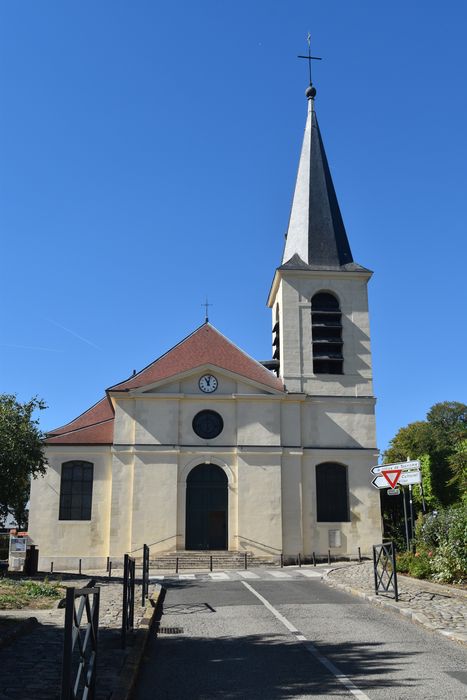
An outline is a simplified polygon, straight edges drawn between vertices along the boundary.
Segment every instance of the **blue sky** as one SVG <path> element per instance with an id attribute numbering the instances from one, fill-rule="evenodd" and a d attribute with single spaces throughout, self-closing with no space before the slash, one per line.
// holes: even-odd
<path id="1" fill-rule="evenodd" d="M 467 8 L 464 2 L 416 2 L 235 0 L 165 3 L 149 1 L 45 2 L 0 3 L 0 228 L 2 236 L 0 389 L 26 399 L 38 393 L 50 406 L 40 417 L 44 430 L 67 422 L 102 397 L 104 389 L 152 361 L 202 323 L 204 296 L 211 300 L 210 318 L 216 327 L 257 359 L 270 358 L 270 313 L 265 304 L 274 270 L 280 262 L 306 113 L 306 64 L 295 56 L 304 52 L 306 31 L 312 32 L 313 52 L 325 59 L 314 66 L 317 112 L 354 259 L 375 272 L 369 288 L 379 447 L 383 449 L 400 426 L 422 418 L 437 400 L 466 400 L 465 357 L 466 336 L 465 307 L 467 112 L 465 32 Z"/>

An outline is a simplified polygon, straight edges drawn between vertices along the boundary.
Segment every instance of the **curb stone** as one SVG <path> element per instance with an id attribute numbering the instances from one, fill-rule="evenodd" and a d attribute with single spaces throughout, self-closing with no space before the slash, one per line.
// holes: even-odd
<path id="1" fill-rule="evenodd" d="M 150 600 L 152 607 L 146 614 L 142 620 L 138 629 L 141 633 L 136 639 L 134 646 L 131 649 L 119 677 L 119 684 L 111 696 L 111 700 L 130 700 L 132 695 L 145 649 L 149 638 L 149 634 L 162 601 L 165 593 L 165 589 L 157 583 L 154 591 L 151 595 Z"/>
<path id="2" fill-rule="evenodd" d="M 467 647 L 467 634 L 457 633 L 453 631 L 441 629 L 429 621 L 427 617 L 422 613 L 411 608 L 402 606 L 394 601 L 386 600 L 373 594 L 369 594 L 362 590 L 332 580 L 329 575 L 337 569 L 332 569 L 325 574 L 322 579 L 325 583 L 331 587 L 338 588 L 356 597 L 362 598 L 373 604 L 398 613 L 431 631 L 448 638 Z"/>

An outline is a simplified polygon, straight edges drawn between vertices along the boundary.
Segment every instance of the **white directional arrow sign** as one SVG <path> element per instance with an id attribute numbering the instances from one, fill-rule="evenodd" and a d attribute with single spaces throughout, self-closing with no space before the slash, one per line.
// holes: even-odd
<path id="1" fill-rule="evenodd" d="M 371 473 L 375 474 L 379 474 L 384 471 L 391 470 L 401 470 L 402 472 L 414 470 L 414 469 L 419 470 L 420 468 L 420 460 L 412 460 L 410 461 L 382 465 L 371 467 Z"/>
<path id="2" fill-rule="evenodd" d="M 398 484 L 403 485 L 416 484 L 421 483 L 421 472 L 418 470 L 414 470 L 414 471 L 402 473 L 398 481 Z"/>
<path id="3" fill-rule="evenodd" d="M 381 475 L 377 475 L 371 482 L 374 487 L 378 489 L 389 488 L 389 484 L 385 477 Z"/>

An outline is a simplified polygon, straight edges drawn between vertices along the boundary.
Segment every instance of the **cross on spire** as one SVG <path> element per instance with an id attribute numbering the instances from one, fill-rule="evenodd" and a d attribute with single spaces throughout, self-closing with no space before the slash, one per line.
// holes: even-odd
<path id="1" fill-rule="evenodd" d="M 322 58 L 320 57 L 311 56 L 311 36 L 309 32 L 308 33 L 307 37 L 308 51 L 308 55 L 304 56 L 303 55 L 299 55 L 296 57 L 308 60 L 309 68 L 309 81 L 310 87 L 312 84 L 312 73 L 311 64 L 312 60 L 322 60 Z"/>
<path id="2" fill-rule="evenodd" d="M 208 298 L 206 296 L 206 301 L 200 305 L 205 307 L 205 322 L 206 324 L 209 320 L 208 313 L 208 307 L 213 305 L 208 302 Z"/>

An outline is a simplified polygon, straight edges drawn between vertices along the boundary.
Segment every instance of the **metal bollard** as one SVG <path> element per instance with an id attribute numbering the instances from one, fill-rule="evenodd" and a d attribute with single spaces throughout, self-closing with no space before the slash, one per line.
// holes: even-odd
<path id="1" fill-rule="evenodd" d="M 179 567 L 179 559 L 180 558 L 176 557 L 176 564 L 175 573 L 178 573 Z"/>
<path id="2" fill-rule="evenodd" d="M 53 572 L 54 565 L 52 560 L 50 568 L 50 573 L 54 573 Z"/>
<path id="3" fill-rule="evenodd" d="M 112 563 L 113 562 L 109 561 L 108 574 L 109 579 L 111 578 L 112 570 Z"/>
<path id="4" fill-rule="evenodd" d="M 298 557 L 298 564 L 301 569 L 302 564 L 301 559 L 301 555 L 299 552 Z"/>
<path id="5" fill-rule="evenodd" d="M 283 567 L 283 555 L 281 552 L 280 557 L 280 565 L 282 569 Z"/>
<path id="6" fill-rule="evenodd" d="M 214 556 L 210 555 L 210 570 L 212 573 L 213 569 L 213 557 Z"/>
<path id="7" fill-rule="evenodd" d="M 246 551 L 244 554 L 244 569 L 247 570 L 248 566 L 247 553 Z"/>
<path id="8" fill-rule="evenodd" d="M 328 565 L 331 564 L 331 554 L 329 548 L 328 551 Z"/>
<path id="9" fill-rule="evenodd" d="M 361 557 L 361 549 L 362 548 L 358 547 L 358 560 L 360 564 L 362 560 Z"/>
<path id="10" fill-rule="evenodd" d="M 108 572 L 109 570 L 110 558 L 111 557 L 107 556 L 106 567 L 106 571 Z"/>
<path id="11" fill-rule="evenodd" d="M 315 552 L 313 552 L 312 555 L 312 560 L 313 566 L 317 567 L 316 566 L 316 561 Z"/>
<path id="12" fill-rule="evenodd" d="M 82 571 L 82 561 L 80 557 L 79 562 L 79 575 L 81 575 Z"/>

